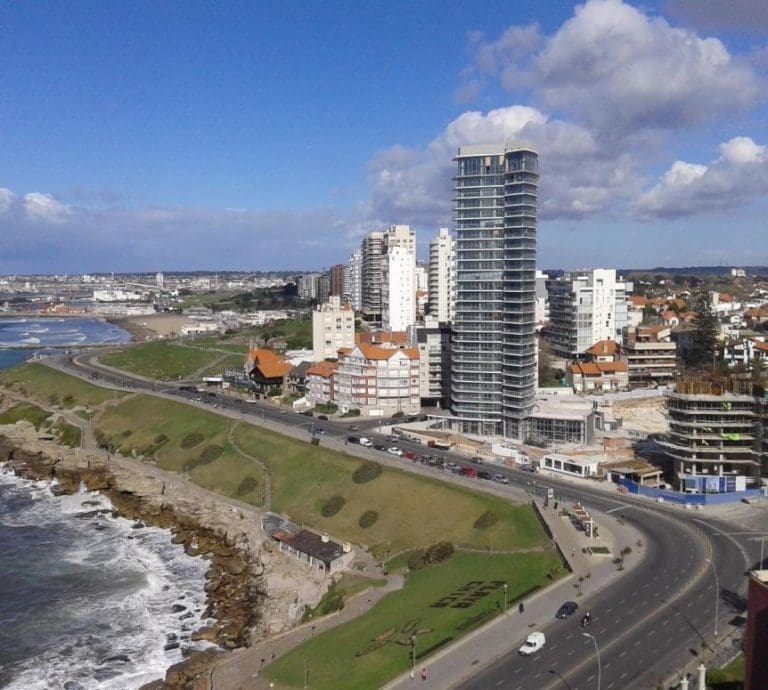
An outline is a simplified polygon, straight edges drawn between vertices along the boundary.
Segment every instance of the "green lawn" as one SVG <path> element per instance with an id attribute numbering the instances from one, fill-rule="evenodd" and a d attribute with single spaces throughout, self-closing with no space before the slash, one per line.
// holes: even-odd
<path id="1" fill-rule="evenodd" d="M 316 607 L 304 611 L 302 622 L 323 616 L 334 611 L 340 610 L 349 599 L 356 594 L 370 588 L 384 586 L 387 579 L 374 579 L 354 573 L 345 572 L 339 580 L 333 583 Z"/>
<path id="2" fill-rule="evenodd" d="M 21 420 L 25 420 L 31 422 L 38 431 L 45 421 L 50 417 L 50 413 L 32 404 L 20 403 L 10 408 L 0 415 L 0 424 L 13 424 Z"/>
<path id="3" fill-rule="evenodd" d="M 304 660 L 308 668 L 309 686 L 315 690 L 338 690 L 380 687 L 395 676 L 411 668 L 411 635 L 416 634 L 417 665 L 422 664 L 429 655 L 495 617 L 503 607 L 503 583 L 507 584 L 507 604 L 512 607 L 517 599 L 526 596 L 536 587 L 551 582 L 544 574 L 560 563 L 554 551 L 538 553 L 488 556 L 480 554 L 458 553 L 446 563 L 410 573 L 403 591 L 389 594 L 367 614 L 313 638 L 266 668 L 264 675 L 282 689 L 304 687 Z"/>
<path id="4" fill-rule="evenodd" d="M 220 355 L 214 352 L 207 352 L 199 349 L 177 346 L 165 341 L 154 341 L 127 348 L 123 350 L 105 355 L 100 358 L 101 362 L 109 366 L 149 378 L 161 380 L 175 380 L 188 377 L 198 370 L 212 363 Z"/>
<path id="5" fill-rule="evenodd" d="M 207 368 L 202 374 L 204 376 L 210 376 L 222 374 L 227 370 L 232 369 L 236 369 L 242 371 L 246 357 L 244 354 L 238 355 L 227 356 L 223 359 Z M 222 354 L 218 352 L 219 356 Z"/>
<path id="6" fill-rule="evenodd" d="M 60 420 L 55 427 L 59 442 L 64 445 L 74 448 L 79 447 L 81 443 L 81 431 L 79 427 L 70 424 L 62 420 Z"/>
<path id="7" fill-rule="evenodd" d="M 247 353 L 249 342 L 253 340 L 262 345 L 264 338 L 282 337 L 286 339 L 288 349 L 312 348 L 312 323 L 311 318 L 293 318 L 276 321 L 262 326 L 245 328 L 232 335 L 200 336 L 189 342 L 197 346 L 231 350 L 237 352 Z"/>
<path id="8" fill-rule="evenodd" d="M 527 505 L 516 505 L 497 497 L 386 467 L 378 477 L 364 484 L 355 484 L 352 475 L 362 462 L 357 458 L 288 438 L 250 425 L 240 425 L 236 431 L 236 440 L 242 449 L 261 460 L 269 469 L 273 487 L 272 505 L 275 510 L 288 514 L 294 521 L 310 525 L 347 541 L 367 545 L 376 556 L 393 555 L 400 551 L 428 545 L 440 540 L 449 540 L 458 545 L 484 549 L 505 550 L 536 547 L 546 542 L 546 537 L 533 513 Z M 322 517 L 321 510 L 326 501 L 335 494 L 346 498 L 345 506 L 332 518 Z M 491 528 L 475 529 L 472 524 L 485 512 L 491 510 L 499 520 Z M 378 521 L 371 527 L 361 528 L 357 522 L 365 510 L 378 511 Z"/>
<path id="9" fill-rule="evenodd" d="M 264 476 L 256 464 L 236 453 L 227 441 L 228 419 L 184 404 L 145 395 L 136 395 L 104 410 L 93 421 L 94 429 L 122 453 L 129 454 L 134 450 L 138 453 L 155 457 L 160 467 L 173 471 L 182 472 L 199 458 L 205 447 L 217 446 L 223 449 L 219 457 L 207 464 L 195 464 L 189 472 L 190 480 L 207 489 L 257 505 L 263 502 Z M 199 434 L 203 440 L 191 447 L 182 448 L 182 441 L 193 434 Z M 244 484 L 247 477 L 253 479 Z"/>
<path id="10" fill-rule="evenodd" d="M 61 373 L 43 365 L 35 363 L 26 363 L 7 370 L 0 372 L 0 382 L 27 397 L 47 405 L 51 396 L 55 396 L 64 407 L 72 407 L 76 405 L 95 406 L 109 400 L 123 397 L 125 393 L 97 387 L 76 377 Z"/>
<path id="11" fill-rule="evenodd" d="M 707 685 L 714 690 L 740 690 L 743 686 L 745 678 L 745 659 L 742 653 L 731 662 L 721 669 L 712 669 L 707 671 L 706 676 Z"/>

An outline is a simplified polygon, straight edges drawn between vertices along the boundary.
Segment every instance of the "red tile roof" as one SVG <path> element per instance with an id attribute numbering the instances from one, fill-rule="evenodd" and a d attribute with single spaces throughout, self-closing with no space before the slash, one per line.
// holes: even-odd
<path id="1" fill-rule="evenodd" d="M 607 355 L 614 356 L 618 349 L 617 343 L 612 340 L 600 340 L 588 349 L 587 348 L 586 353 L 594 356 Z"/>
<path id="2" fill-rule="evenodd" d="M 293 368 L 291 364 L 275 353 L 271 350 L 260 348 L 255 348 L 250 350 L 248 358 L 249 370 L 257 367 L 264 379 L 284 377 Z"/>
<path id="3" fill-rule="evenodd" d="M 307 375 L 314 374 L 325 378 L 329 378 L 335 373 L 339 366 L 338 362 L 321 361 L 313 364 L 307 371 Z"/>

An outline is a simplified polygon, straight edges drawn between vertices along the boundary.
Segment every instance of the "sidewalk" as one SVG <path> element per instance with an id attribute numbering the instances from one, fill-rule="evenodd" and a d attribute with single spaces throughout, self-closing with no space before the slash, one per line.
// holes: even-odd
<path id="1" fill-rule="evenodd" d="M 466 679 L 519 646 L 530 632 L 550 623 L 558 607 L 566 600 L 577 600 L 580 605 L 622 576 L 613 563 L 613 556 L 590 556 L 582 553 L 581 549 L 587 542 L 613 546 L 616 550 L 631 545 L 633 550 L 626 563 L 625 570 L 639 562 L 637 542 L 641 537 L 636 530 L 607 515 L 595 515 L 601 538 L 592 541 L 574 528 L 568 520 L 556 516 L 551 506 L 545 510 L 542 499 L 537 499 L 537 503 L 548 526 L 573 570 L 572 574 L 525 600 L 525 611 L 520 613 L 515 605 L 506 613 L 425 661 L 423 665 L 428 669 L 430 687 L 446 689 L 458 686 Z M 418 673 L 414 679 L 408 671 L 384 686 L 385 690 L 406 690 L 423 685 Z M 578 577 L 583 577 L 580 597 Z"/>

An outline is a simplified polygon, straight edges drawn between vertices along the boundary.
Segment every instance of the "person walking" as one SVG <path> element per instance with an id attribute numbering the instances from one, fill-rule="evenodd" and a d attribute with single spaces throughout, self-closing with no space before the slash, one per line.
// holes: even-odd
<path id="1" fill-rule="evenodd" d="M 524 604 L 521 600 L 518 607 L 519 613 L 523 613 L 525 609 L 524 608 Z"/>
<path id="2" fill-rule="evenodd" d="M 424 683 L 427 679 L 427 671 L 426 667 L 423 667 L 421 671 L 421 678 Z"/>

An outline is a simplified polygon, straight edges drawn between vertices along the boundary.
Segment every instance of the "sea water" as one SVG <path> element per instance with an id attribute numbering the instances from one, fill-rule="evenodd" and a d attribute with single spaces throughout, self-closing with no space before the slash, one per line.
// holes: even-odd
<path id="1" fill-rule="evenodd" d="M 162 678 L 167 667 L 182 660 L 182 647 L 201 649 L 211 644 L 190 642 L 191 632 L 210 621 L 202 620 L 205 607 L 204 576 L 208 566 L 206 559 L 186 556 L 182 546 L 172 544 L 170 532 L 113 516 L 108 498 L 84 489 L 73 495 L 55 496 L 48 482 L 34 482 L 18 478 L 0 466 L 0 688 L 11 690 L 42 690 L 52 688 L 68 690 L 132 690 L 152 680 Z"/>

